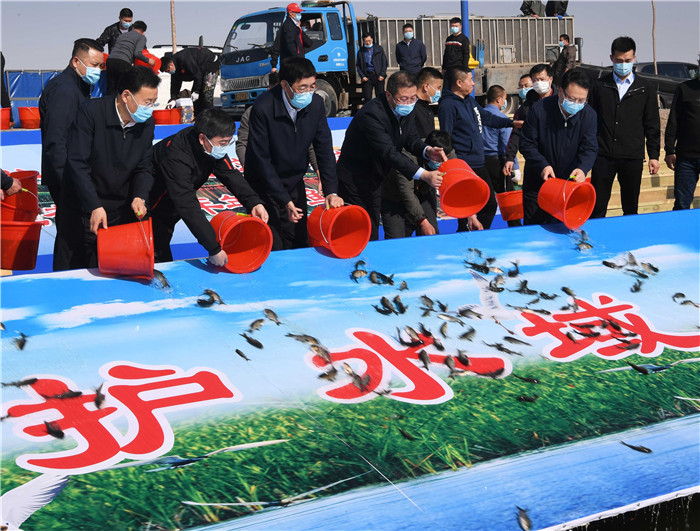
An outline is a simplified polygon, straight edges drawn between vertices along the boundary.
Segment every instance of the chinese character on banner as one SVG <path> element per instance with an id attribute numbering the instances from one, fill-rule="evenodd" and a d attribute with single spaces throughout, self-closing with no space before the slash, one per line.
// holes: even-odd
<path id="1" fill-rule="evenodd" d="M 197 368 L 186 371 L 174 366 L 150 366 L 127 362 L 113 362 L 102 367 L 100 371 L 105 381 L 100 391 L 107 397 L 101 408 L 95 405 L 96 391 L 71 396 L 70 391 L 77 391 L 76 386 L 68 380 L 60 377 L 41 377 L 29 386 L 22 387 L 31 398 L 7 403 L 6 412 L 9 420 L 16 422 L 14 433 L 21 437 L 33 441 L 51 442 L 57 434 L 65 440 L 73 439 L 77 445 L 65 451 L 21 455 L 16 461 L 19 466 L 36 472 L 68 475 L 85 473 L 102 469 L 126 459 L 144 460 L 158 457 L 168 452 L 173 447 L 174 435 L 165 414 L 169 411 L 189 409 L 206 405 L 239 401 L 241 397 L 240 392 L 232 386 L 225 376 L 213 370 Z M 122 425 L 125 420 L 128 429 L 123 435 L 116 425 Z M 49 436 L 48 422 L 54 435 Z"/>
<path id="2" fill-rule="evenodd" d="M 310 188 L 306 188 L 305 191 L 308 205 L 312 206 L 316 206 L 320 205 L 325 204 L 325 199 L 323 195 L 316 190 Z"/>
<path id="3" fill-rule="evenodd" d="M 229 194 L 224 194 L 218 198 L 220 202 L 225 205 L 225 209 L 230 210 L 234 210 L 234 209 L 242 207 L 241 203 L 240 203 L 236 197 Z"/>
<path id="4" fill-rule="evenodd" d="M 212 216 L 216 215 L 218 212 L 216 211 L 226 210 L 226 206 L 221 204 L 216 204 L 207 198 L 202 197 L 198 197 L 199 202 L 202 209 L 208 214 Z"/>
<path id="5" fill-rule="evenodd" d="M 521 317 L 529 323 L 518 327 L 518 332 L 527 337 L 549 337 L 554 340 L 543 349 L 543 354 L 555 360 L 572 361 L 590 352 L 606 359 L 619 359 L 635 354 L 651 357 L 658 356 L 667 347 L 690 351 L 700 350 L 700 335 L 696 333 L 680 334 L 671 334 L 657 331 L 645 317 L 639 314 L 638 308 L 633 304 L 619 301 L 610 295 L 597 293 L 593 295 L 593 303 L 580 299 L 574 299 L 579 308 L 572 312 L 555 312 L 546 318 L 530 313 L 521 312 Z"/>
<path id="6" fill-rule="evenodd" d="M 43 212 L 42 213 L 45 219 L 51 219 L 55 218 L 56 210 L 56 206 L 57 205 L 53 204 L 50 206 L 42 208 Z"/>
<path id="7" fill-rule="evenodd" d="M 316 354 L 309 357 L 310 364 L 320 372 L 336 371 L 334 383 L 319 390 L 320 396 L 331 401 L 346 403 L 363 402 L 382 395 L 398 401 L 422 404 L 440 404 L 453 398 L 452 388 L 434 372 L 438 370 L 446 374 L 450 370 L 444 365 L 449 353 L 435 353 L 432 338 L 420 335 L 423 345 L 395 348 L 396 342 L 370 330 L 354 329 L 347 333 L 360 343 L 343 350 L 329 352 L 333 366 Z M 512 366 L 509 360 L 492 356 L 473 356 L 470 352 L 468 365 L 464 365 L 452 354 L 457 373 L 472 373 L 477 375 L 493 377 L 504 377 L 511 373 Z M 425 369 L 418 353 L 424 349 L 429 358 L 429 370 Z M 405 385 L 399 387 L 391 386 L 394 379 L 401 379 Z"/>

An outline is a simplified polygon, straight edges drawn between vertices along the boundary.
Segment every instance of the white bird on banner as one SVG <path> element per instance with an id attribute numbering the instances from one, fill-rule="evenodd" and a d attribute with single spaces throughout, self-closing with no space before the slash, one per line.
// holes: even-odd
<path id="1" fill-rule="evenodd" d="M 0 528 L 4 531 L 21 531 L 20 527 L 32 514 L 52 501 L 63 489 L 69 480 L 70 476 L 59 476 L 47 474 L 43 474 L 7 492 L 0 499 Z"/>

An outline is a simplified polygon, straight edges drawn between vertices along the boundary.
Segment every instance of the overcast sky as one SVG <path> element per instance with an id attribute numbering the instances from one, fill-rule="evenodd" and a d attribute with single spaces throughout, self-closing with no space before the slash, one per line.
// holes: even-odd
<path id="1" fill-rule="evenodd" d="M 0 4 L 1 24 L 1 48 L 5 56 L 7 69 L 62 69 L 68 61 L 73 40 L 80 37 L 98 37 L 106 25 L 116 21 L 121 7 L 131 7 L 136 19 L 143 19 L 148 25 L 147 37 L 149 45 L 171 43 L 169 0 L 138 2 L 125 0 L 121 2 L 95 0 L 87 1 L 4 1 Z M 606 2 L 570 0 L 568 13 L 575 17 L 575 36 L 584 38 L 584 63 L 609 64 L 609 43 L 617 36 L 628 35 L 636 39 L 638 62 L 652 61 L 652 1 L 618 1 Z M 178 43 L 194 44 L 202 34 L 207 45 L 222 45 L 234 21 L 243 14 L 287 3 L 259 1 L 201 1 L 175 0 Z M 656 0 L 657 20 L 656 35 L 658 60 L 672 60 L 696 63 L 700 49 L 700 4 L 699 0 L 675 1 Z M 384 1 L 358 0 L 353 2 L 358 16 L 373 15 L 391 17 L 409 17 L 421 15 L 459 13 L 460 1 Z M 469 5 L 470 14 L 485 16 L 513 16 L 519 13 L 520 1 L 482 1 L 470 0 Z"/>

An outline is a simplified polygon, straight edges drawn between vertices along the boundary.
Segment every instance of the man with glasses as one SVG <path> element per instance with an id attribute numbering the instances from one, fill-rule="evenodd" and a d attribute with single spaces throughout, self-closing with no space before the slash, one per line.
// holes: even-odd
<path id="1" fill-rule="evenodd" d="M 406 179 L 422 179 L 435 188 L 439 187 L 442 182 L 442 174 L 437 170 L 426 170 L 401 152 L 405 149 L 419 160 L 447 161 L 443 148 L 429 147 L 418 135 L 413 110 L 418 99 L 415 76 L 400 70 L 387 79 L 387 90 L 363 106 L 353 119 L 347 129 L 338 162 L 339 189 L 342 196 L 351 203 L 363 207 L 368 213 L 372 224 L 371 239 L 377 241 L 381 207 L 382 183 L 393 169 L 399 172 Z"/>
<path id="2" fill-rule="evenodd" d="M 151 116 L 158 94 L 159 77 L 148 67 L 131 67 L 120 77 L 117 95 L 94 99 L 81 106 L 68 135 L 66 166 L 61 191 L 61 199 L 57 213 L 57 233 L 54 251 L 54 271 L 92 267 L 97 267 L 97 229 L 133 222 L 143 218 L 147 211 L 145 201 L 153 184 L 152 165 L 154 122 Z"/>
<path id="3" fill-rule="evenodd" d="M 338 186 L 332 138 L 322 98 L 315 94 L 316 84 L 316 71 L 311 61 L 301 57 L 290 57 L 282 61 L 280 72 L 280 84 L 258 97 L 252 107 L 244 169 L 245 178 L 260 197 L 269 215 L 268 224 L 273 234 L 273 250 L 308 247 L 306 191 L 303 179 L 309 164 L 309 146 L 313 145 L 321 175 L 326 208 L 343 207 L 343 201 L 338 195 Z"/>
<path id="4" fill-rule="evenodd" d="M 557 95 L 546 98 L 531 108 L 521 133 L 520 149 L 525 159 L 523 189 L 524 225 L 556 223 L 555 218 L 539 208 L 537 200 L 539 191 L 544 181 L 551 178 L 572 179 L 578 182 L 583 182 L 595 163 L 598 146 L 596 137 L 597 119 L 595 111 L 586 103 L 591 82 L 587 74 L 577 67 L 564 75 Z"/>
<path id="5" fill-rule="evenodd" d="M 154 184 L 150 194 L 150 212 L 153 222 L 155 262 L 173 261 L 170 243 L 176 223 L 182 219 L 200 244 L 208 251 L 210 263 L 219 267 L 227 264 L 228 258 L 218 242 L 216 233 L 199 204 L 197 192 L 213 173 L 252 215 L 267 222 L 268 216 L 261 200 L 244 179 L 242 174 L 234 168 L 227 152 L 232 145 L 236 127 L 233 118 L 221 109 L 210 108 L 203 111 L 196 117 L 194 125 L 181 130 L 176 134 L 162 140 L 155 145 L 153 157 L 154 167 Z"/>

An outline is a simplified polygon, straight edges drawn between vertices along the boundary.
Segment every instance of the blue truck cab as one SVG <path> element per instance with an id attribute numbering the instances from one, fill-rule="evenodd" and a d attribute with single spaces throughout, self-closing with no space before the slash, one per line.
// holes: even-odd
<path id="1" fill-rule="evenodd" d="M 317 92 L 324 100 L 327 115 L 334 116 L 340 105 L 347 106 L 348 96 L 356 87 L 355 60 L 358 47 L 357 25 L 352 5 L 348 2 L 317 1 L 313 2 L 302 2 L 302 23 L 307 22 L 310 28 L 306 33 L 313 45 L 305 50 L 305 56 L 314 63 L 317 73 Z M 275 7 L 270 9 L 249 14 L 236 20 L 224 44 L 221 65 L 221 104 L 223 109 L 239 116 L 262 93 L 269 89 L 271 68 L 270 58 L 276 36 L 286 16 L 286 7 Z"/>

